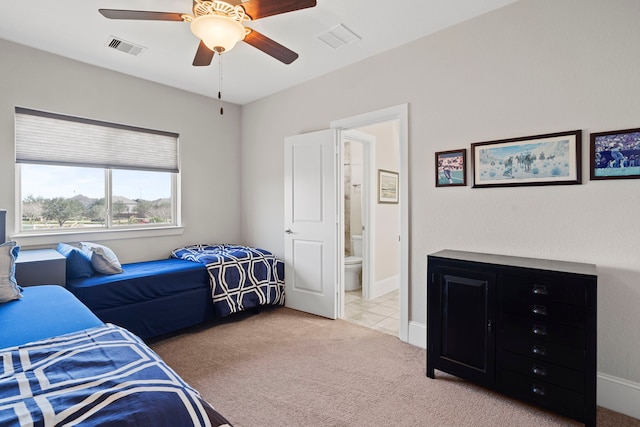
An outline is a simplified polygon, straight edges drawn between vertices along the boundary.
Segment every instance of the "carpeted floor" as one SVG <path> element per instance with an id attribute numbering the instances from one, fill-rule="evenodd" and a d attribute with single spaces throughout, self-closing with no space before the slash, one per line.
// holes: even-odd
<path id="1" fill-rule="evenodd" d="M 256 315 L 238 317 L 232 321 L 191 329 L 184 333 L 153 342 L 151 346 L 158 354 L 207 400 L 237 427 L 290 426 L 541 426 L 578 426 L 582 424 L 519 402 L 437 371 L 435 381 L 425 376 L 425 350 L 401 342 L 398 338 L 341 320 L 330 320 L 284 308 L 265 310 Z M 602 408 L 598 408 L 598 426 L 627 427 L 640 425 L 640 421 Z"/>

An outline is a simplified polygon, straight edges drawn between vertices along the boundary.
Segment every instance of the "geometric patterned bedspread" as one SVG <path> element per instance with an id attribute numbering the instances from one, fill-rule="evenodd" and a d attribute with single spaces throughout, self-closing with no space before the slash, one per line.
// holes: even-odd
<path id="1" fill-rule="evenodd" d="M 284 263 L 276 258 L 271 252 L 258 248 L 229 244 L 207 245 L 201 244 L 176 249 L 172 252 L 171 257 L 202 263 L 206 265 L 209 275 L 214 309 L 217 316 L 222 317 L 234 313 L 264 305 L 283 305 L 285 296 L 284 287 Z"/>
<path id="2" fill-rule="evenodd" d="M 0 426 L 7 426 L 168 426 L 225 426 L 227 421 L 205 401 L 136 336 L 124 329 L 108 324 L 103 326 L 0 350 Z"/>

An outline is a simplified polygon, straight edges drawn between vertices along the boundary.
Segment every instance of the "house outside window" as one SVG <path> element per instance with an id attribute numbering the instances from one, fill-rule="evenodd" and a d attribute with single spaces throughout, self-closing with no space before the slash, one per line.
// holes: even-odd
<path id="1" fill-rule="evenodd" d="M 81 231 L 155 228 L 177 225 L 178 134 L 90 120 L 16 107 L 16 164 L 19 180 L 19 213 L 21 233 L 77 232 Z"/>

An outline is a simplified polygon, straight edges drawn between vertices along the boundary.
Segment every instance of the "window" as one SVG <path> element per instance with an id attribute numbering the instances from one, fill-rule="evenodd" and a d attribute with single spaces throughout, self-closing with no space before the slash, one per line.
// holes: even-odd
<path id="1" fill-rule="evenodd" d="M 178 134 L 156 131 L 32 110 L 16 107 L 16 161 L 20 179 L 19 210 L 21 219 L 20 232 L 69 232 L 92 229 L 152 228 L 159 226 L 176 226 L 176 187 L 178 168 Z"/>

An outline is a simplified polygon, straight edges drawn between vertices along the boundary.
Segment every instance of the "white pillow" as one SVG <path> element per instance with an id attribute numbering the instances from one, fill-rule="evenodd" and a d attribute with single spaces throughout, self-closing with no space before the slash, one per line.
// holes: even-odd
<path id="1" fill-rule="evenodd" d="M 9 241 L 0 245 L 0 303 L 2 303 L 22 298 L 21 290 L 18 286 L 15 277 L 15 260 L 19 252 L 19 247 L 17 246 L 15 241 Z"/>
<path id="2" fill-rule="evenodd" d="M 79 242 L 83 251 L 90 256 L 93 268 L 98 272 L 104 274 L 115 274 L 123 272 L 120 262 L 114 252 L 106 246 L 90 242 Z"/>

